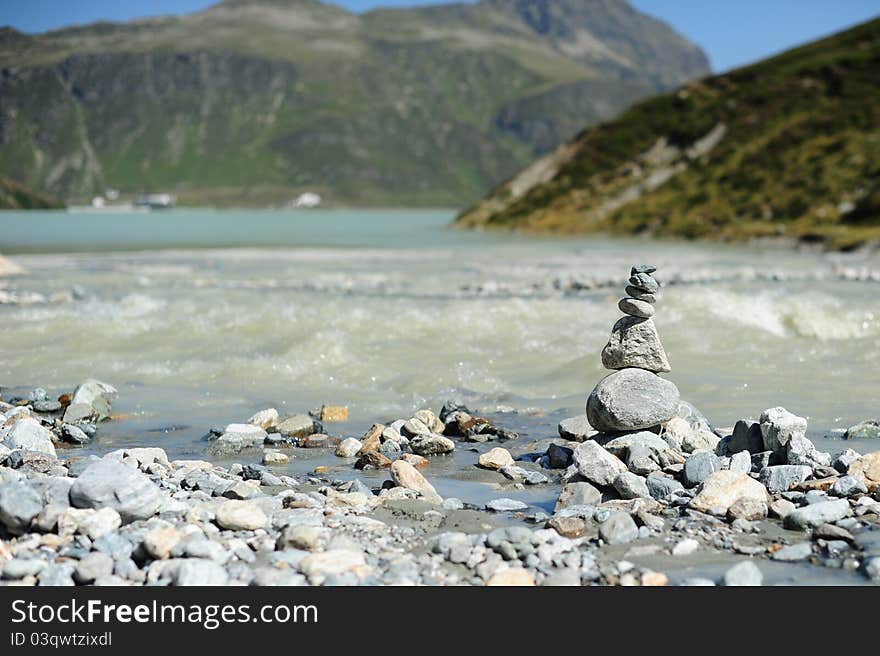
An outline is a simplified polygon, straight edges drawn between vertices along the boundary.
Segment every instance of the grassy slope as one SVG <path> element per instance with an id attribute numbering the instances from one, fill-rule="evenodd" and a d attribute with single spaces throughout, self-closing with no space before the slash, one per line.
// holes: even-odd
<path id="1" fill-rule="evenodd" d="M 640 74 L 643 61 L 621 46 L 632 60 L 629 70 L 610 64 L 604 54 L 569 55 L 560 51 L 557 42 L 536 33 L 505 3 L 372 12 L 362 17 L 309 0 L 228 2 L 190 16 L 68 28 L 36 37 L 0 30 L 0 66 L 9 71 L 0 81 L 0 114 L 13 118 L 0 123 L 0 172 L 64 197 L 82 200 L 111 186 L 130 193 L 157 188 L 176 192 L 184 203 L 217 202 L 221 204 L 281 202 L 304 189 L 316 190 L 337 203 L 457 206 L 472 201 L 534 157 L 570 136 L 585 123 L 607 118 L 634 100 L 705 71 L 703 54 L 668 29 L 622 11 L 618 0 L 606 0 L 609 25 L 631 24 L 649 44 L 672 44 L 668 59 L 652 57 L 650 73 Z M 608 34 L 615 34 L 598 13 L 596 21 Z"/>
<path id="2" fill-rule="evenodd" d="M 691 84 L 678 91 L 639 103 L 612 122 L 582 132 L 558 156 L 556 175 L 517 198 L 511 198 L 509 186 L 502 186 L 489 199 L 461 215 L 458 224 L 576 232 L 607 231 L 628 234 L 645 233 L 693 238 L 743 239 L 764 236 L 784 236 L 823 241 L 836 248 L 847 248 L 880 236 L 880 19 L 751 66 Z M 659 142 L 685 149 L 720 124 L 727 130 L 718 144 L 703 156 L 692 159 L 683 154 L 659 164 L 644 155 Z M 684 169 L 653 190 L 646 190 L 645 181 L 654 173 L 678 165 Z M 608 201 L 621 198 L 630 189 L 630 200 L 617 208 Z"/>
<path id="3" fill-rule="evenodd" d="M 0 210 L 45 209 L 55 209 L 63 206 L 56 200 L 37 193 L 10 179 L 0 176 Z"/>

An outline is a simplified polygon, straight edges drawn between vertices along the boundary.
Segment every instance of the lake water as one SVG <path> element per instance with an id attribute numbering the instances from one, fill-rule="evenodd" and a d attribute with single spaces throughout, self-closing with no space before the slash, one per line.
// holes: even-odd
<path id="1" fill-rule="evenodd" d="M 271 406 L 291 415 L 326 404 L 349 405 L 352 421 L 330 429 L 336 435 L 360 434 L 371 422 L 406 417 L 423 406 L 438 410 L 446 398 L 458 397 L 488 413 L 514 409 L 536 437 L 551 436 L 559 417 L 582 412 L 585 396 L 605 373 L 598 356 L 619 313 L 616 303 L 632 263 L 657 264 L 659 280 L 691 276 L 718 281 L 666 286 L 655 319 L 673 368 L 668 377 L 714 424 L 724 426 L 778 404 L 809 418 L 812 437 L 880 415 L 880 283 L 841 280 L 842 267 L 880 271 L 877 255 L 829 255 L 772 248 L 597 238 L 552 238 L 450 230 L 450 211 L 202 211 L 145 213 L 0 212 L 0 251 L 29 271 L 23 276 L 0 281 L 0 290 L 47 295 L 77 289 L 75 301 L 0 306 L 0 385 L 18 390 L 40 385 L 55 393 L 69 390 L 86 377 L 98 377 L 120 388 L 116 409 L 128 417 L 101 427 L 98 449 L 125 443 L 160 444 L 173 453 L 202 453 L 207 428 L 247 419 L 253 411 Z M 568 281 L 619 280 L 619 286 L 573 291 Z"/>

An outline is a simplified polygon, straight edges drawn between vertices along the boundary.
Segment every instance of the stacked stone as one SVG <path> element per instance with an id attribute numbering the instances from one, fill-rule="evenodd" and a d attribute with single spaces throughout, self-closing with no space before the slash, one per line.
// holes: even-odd
<path id="1" fill-rule="evenodd" d="M 607 432 L 621 432 L 654 428 L 674 417 L 678 408 L 679 394 L 677 387 L 671 382 L 662 378 L 658 374 L 670 371 L 668 359 L 659 337 L 653 318 L 660 285 L 652 275 L 656 270 L 654 266 L 642 265 L 633 267 L 625 291 L 627 295 L 619 301 L 618 307 L 625 315 L 613 325 L 611 337 L 602 352 L 602 361 L 605 368 L 616 371 L 599 382 L 587 400 L 586 411 L 588 422 L 597 430 Z"/>

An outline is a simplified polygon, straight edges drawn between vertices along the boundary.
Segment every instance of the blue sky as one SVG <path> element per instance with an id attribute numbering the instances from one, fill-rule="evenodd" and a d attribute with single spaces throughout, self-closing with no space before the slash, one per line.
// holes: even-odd
<path id="1" fill-rule="evenodd" d="M 757 60 L 790 47 L 842 29 L 880 14 L 880 0 L 631 0 L 632 4 L 641 10 L 665 21 L 703 48 L 709 56 L 714 70 L 721 71 Z M 0 25 L 9 24 L 26 32 L 39 32 L 69 24 L 91 22 L 97 20 L 123 20 L 135 17 L 190 12 L 214 4 L 214 0 L 0 0 Z M 342 5 L 357 12 L 378 6 L 409 6 L 419 4 L 436 4 L 443 0 L 336 0 L 334 4 Z"/>

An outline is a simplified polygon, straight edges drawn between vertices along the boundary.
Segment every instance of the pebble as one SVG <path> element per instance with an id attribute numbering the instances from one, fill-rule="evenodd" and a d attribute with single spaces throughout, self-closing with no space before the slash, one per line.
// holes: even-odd
<path id="1" fill-rule="evenodd" d="M 225 569 L 220 565 L 212 561 L 198 558 L 189 558 L 181 561 L 177 566 L 173 580 L 175 586 L 226 586 L 229 582 L 229 577 Z"/>
<path id="2" fill-rule="evenodd" d="M 342 458 L 354 458 L 363 447 L 362 441 L 352 437 L 349 437 L 342 441 L 335 449 L 335 455 Z"/>
<path id="3" fill-rule="evenodd" d="M 494 573 L 486 582 L 486 586 L 535 586 L 535 581 L 534 576 L 527 570 L 522 568 L 510 568 Z"/>
<path id="4" fill-rule="evenodd" d="M 850 514 L 850 507 L 848 502 L 844 499 L 826 501 L 805 506 L 792 511 L 784 517 L 783 523 L 786 528 L 797 530 L 803 530 L 823 524 L 836 522 Z"/>
<path id="5" fill-rule="evenodd" d="M 254 530 L 265 526 L 268 519 L 260 507 L 250 502 L 231 500 L 221 504 L 216 513 L 216 522 L 221 528 L 234 531 L 245 530 Z"/>
<path id="6" fill-rule="evenodd" d="M 724 516 L 733 504 L 741 498 L 746 498 L 766 502 L 767 492 L 763 485 L 743 473 L 722 470 L 712 474 L 704 480 L 698 493 L 689 504 L 692 508 L 711 514 Z"/>
<path id="7" fill-rule="evenodd" d="M 693 554 L 700 548 L 700 544 L 697 540 L 690 538 L 685 538 L 674 545 L 671 552 L 673 556 L 687 556 Z"/>
<path id="8" fill-rule="evenodd" d="M 262 464 L 269 466 L 281 466 L 289 463 L 289 457 L 283 453 L 275 451 L 265 451 L 262 460 Z"/>
<path id="9" fill-rule="evenodd" d="M 725 586 L 732 587 L 761 586 L 763 582 L 763 575 L 760 569 L 750 559 L 739 563 L 728 569 L 725 573 L 723 579 Z"/>
<path id="10" fill-rule="evenodd" d="M 624 544 L 636 540 L 639 536 L 639 531 L 637 525 L 629 514 L 620 512 L 613 512 L 599 527 L 599 537 L 606 543 L 610 545 L 615 545 Z"/>
<path id="11" fill-rule="evenodd" d="M 613 481 L 612 485 L 622 499 L 648 498 L 651 496 L 646 483 L 646 479 L 630 472 L 626 471 L 617 475 Z"/>
<path id="12" fill-rule="evenodd" d="M 602 487 L 610 487 L 618 474 L 628 471 L 627 467 L 621 460 L 593 441 L 586 441 L 576 447 L 573 454 L 573 461 L 579 473 L 590 482 Z"/>
<path id="13" fill-rule="evenodd" d="M 715 454 L 703 451 L 695 453 L 688 457 L 684 464 L 683 475 L 684 484 L 688 487 L 695 487 L 701 483 L 712 474 L 721 470 L 721 461 Z"/>
<path id="14" fill-rule="evenodd" d="M 489 501 L 486 505 L 487 509 L 496 512 L 505 512 L 523 510 L 527 509 L 528 505 L 520 501 L 508 498 L 500 498 Z"/>
<path id="15" fill-rule="evenodd" d="M 812 545 L 808 542 L 803 542 L 783 547 L 771 555 L 773 560 L 784 562 L 797 562 L 805 560 L 812 555 Z"/>
<path id="16" fill-rule="evenodd" d="M 111 575 L 114 569 L 114 562 L 112 558 L 106 554 L 95 551 L 88 554 L 80 560 L 75 569 L 73 576 L 76 582 L 82 584 L 87 584 L 92 583 L 96 580 Z"/>
<path id="17" fill-rule="evenodd" d="M 771 494 L 787 491 L 796 485 L 804 481 L 813 474 L 813 470 L 809 467 L 800 465 L 777 465 L 763 468 L 760 472 L 759 477 L 761 482 Z"/>
<path id="18" fill-rule="evenodd" d="M 455 443 L 450 439 L 438 434 L 418 434 L 410 440 L 410 446 L 413 452 L 418 455 L 425 456 L 440 455 L 450 453 L 455 449 Z"/>
<path id="19" fill-rule="evenodd" d="M 514 460 L 510 453 L 505 449 L 500 447 L 496 447 L 480 455 L 478 459 L 479 466 L 486 469 L 495 470 L 499 470 L 514 464 Z"/>
<path id="20" fill-rule="evenodd" d="M 562 439 L 570 441 L 582 442 L 594 436 L 598 431 L 592 427 L 587 419 L 586 414 L 561 420 L 558 425 L 557 429 L 559 434 Z"/>
<path id="21" fill-rule="evenodd" d="M 654 304 L 630 297 L 625 297 L 620 300 L 618 304 L 620 311 L 627 315 L 645 319 L 653 317 L 655 313 Z"/>
<path id="22" fill-rule="evenodd" d="M 413 465 L 402 460 L 398 460 L 391 464 L 391 475 L 394 482 L 397 486 L 417 491 L 426 499 L 435 503 L 442 503 L 442 500 L 435 489 Z"/>
<path id="23" fill-rule="evenodd" d="M 52 433 L 42 426 L 39 421 L 30 417 L 22 417 L 15 422 L 3 441 L 5 446 L 12 450 L 19 449 L 44 453 L 52 457 L 56 457 L 56 451 L 52 439 Z"/>

